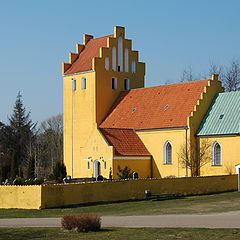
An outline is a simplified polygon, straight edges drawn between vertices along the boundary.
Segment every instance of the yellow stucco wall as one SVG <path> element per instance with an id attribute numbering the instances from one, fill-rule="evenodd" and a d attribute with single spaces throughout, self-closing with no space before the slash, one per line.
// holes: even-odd
<path id="1" fill-rule="evenodd" d="M 144 179 L 123 181 L 103 182 L 81 184 L 49 185 L 43 186 L 43 190 L 42 195 L 43 195 L 42 208 L 62 206 L 87 203 L 120 201 L 140 199 L 145 199 L 145 190 L 151 190 L 153 194 L 157 194 L 180 193 L 186 195 L 199 194 L 203 194 L 236 190 L 237 190 L 237 175 L 232 175 L 230 176 L 197 177 L 166 179 Z"/>
<path id="2" fill-rule="evenodd" d="M 63 184 L 53 185 L 31 186 L 0 186 L 0 208 L 40 209 L 78 204 L 103 202 L 124 201 L 128 200 L 145 199 L 145 190 L 151 190 L 153 194 L 165 194 L 178 193 L 186 195 L 201 194 L 213 193 L 220 192 L 237 190 L 237 175 L 227 175 L 225 176 L 193 177 L 183 178 L 161 179 L 146 179 L 130 180 L 99 182 L 95 182 L 76 184 Z"/>
<path id="3" fill-rule="evenodd" d="M 130 82 L 130 89 L 144 87 L 145 64 L 138 61 L 138 52 L 131 49 L 131 40 L 125 39 L 125 35 L 124 28 L 120 27 L 114 27 L 114 37 L 108 39 L 108 47 L 100 49 L 100 57 L 92 59 L 92 71 L 63 76 L 63 85 L 64 137 L 64 162 L 66 166 L 68 175 L 71 175 L 71 128 L 72 104 L 73 106 L 73 178 L 93 177 L 93 162 L 96 160 L 100 162 L 101 170 L 101 175 L 107 178 L 109 177 L 109 172 L 112 167 L 113 151 L 112 147 L 108 145 L 99 131 L 98 126 L 106 115 L 119 94 L 124 88 L 124 79 L 128 78 Z M 118 38 L 123 37 L 123 71 L 121 72 L 112 70 L 112 47 L 116 46 L 116 64 L 118 67 Z M 129 62 L 128 67 L 129 71 L 125 73 L 125 64 L 124 51 L 127 47 L 129 54 Z M 117 77 L 117 89 L 112 90 L 112 77 Z M 131 64 L 132 60 L 136 60 L 136 73 L 132 73 L 132 69 Z M 109 57 L 109 70 L 105 70 L 105 58 Z M 82 78 L 86 77 L 86 89 L 82 91 Z M 72 79 L 76 79 L 76 91 L 72 92 Z M 88 160 L 89 158 L 90 169 L 88 169 Z M 104 162 L 106 162 L 106 170 L 104 167 Z"/>
<path id="4" fill-rule="evenodd" d="M 150 178 L 151 176 L 151 157 L 137 156 L 115 156 L 113 162 L 113 177 L 114 179 L 118 179 L 119 178 L 117 174 L 119 171 L 118 172 L 118 167 L 119 165 L 121 169 L 124 169 L 126 166 L 131 169 L 131 172 L 137 172 L 140 179 L 141 178 Z"/>
<path id="5" fill-rule="evenodd" d="M 41 194 L 41 190 L 42 186 L 0 186 L 0 208 L 9 208 L 30 209 L 40 209 L 41 207 L 41 199 L 42 201 Z"/>
<path id="6" fill-rule="evenodd" d="M 162 177 L 166 177 L 170 176 L 181 177 L 186 175 L 186 170 L 180 164 L 178 158 L 178 154 L 181 146 L 186 140 L 186 129 L 171 129 L 167 130 L 163 130 L 141 131 L 136 131 L 136 132 L 143 142 L 148 150 L 152 155 L 152 176 L 157 178 Z M 168 140 L 172 146 L 172 164 L 164 164 L 164 145 Z"/>
<path id="7" fill-rule="evenodd" d="M 240 137 L 239 135 L 237 136 L 232 136 L 212 137 L 200 137 L 200 144 L 204 139 L 208 139 L 208 140 L 211 144 L 211 145 L 216 141 L 220 144 L 221 148 L 221 166 L 212 166 L 212 160 L 207 164 L 201 168 L 201 175 L 207 175 L 228 174 L 235 174 L 236 172 L 236 165 L 240 163 L 240 156 L 239 151 L 240 141 Z M 211 149 L 211 158 L 212 156 L 212 147 Z"/>

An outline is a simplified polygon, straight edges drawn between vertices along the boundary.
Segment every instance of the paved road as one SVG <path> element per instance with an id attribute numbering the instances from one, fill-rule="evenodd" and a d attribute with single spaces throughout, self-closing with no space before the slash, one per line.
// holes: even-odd
<path id="1" fill-rule="evenodd" d="M 197 215 L 165 215 L 143 216 L 102 216 L 102 227 L 135 227 L 139 228 L 146 227 L 160 227 L 158 228 L 168 227 L 172 228 L 179 227 L 202 228 L 240 228 L 240 211 L 231 212 L 219 214 Z M 0 219 L 0 227 L 8 227 L 12 228 L 23 227 L 61 227 L 61 218 L 15 218 L 13 219 Z"/>

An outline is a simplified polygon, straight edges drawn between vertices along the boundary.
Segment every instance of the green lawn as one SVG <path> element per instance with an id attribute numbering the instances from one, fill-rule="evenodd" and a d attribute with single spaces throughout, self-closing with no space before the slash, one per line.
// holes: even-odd
<path id="1" fill-rule="evenodd" d="M 163 200 L 161 201 L 151 200 L 128 202 L 91 205 L 87 206 L 85 205 L 76 207 L 66 208 L 45 209 L 41 210 L 31 210 L 9 209 L 0 209 L 0 218 L 11 218 L 34 217 L 61 217 L 67 214 L 74 214 L 90 212 L 98 213 L 101 215 L 146 215 L 169 214 L 198 214 L 211 213 L 231 211 L 240 210 L 240 192 L 231 192 L 227 193 L 215 194 L 210 195 L 194 196 L 186 197 L 181 199 Z"/>
<path id="2" fill-rule="evenodd" d="M 193 229 L 185 228 L 187 229 L 175 228 L 171 229 L 151 228 L 107 228 L 103 229 L 99 232 L 79 233 L 70 231 L 70 232 L 65 231 L 59 228 L 19 228 L 14 229 L 0 228 L 0 239 L 8 240 L 37 239 L 39 240 L 44 239 L 52 240 L 59 239 L 69 239 L 102 240 L 159 240 L 164 239 L 173 240 L 171 239 L 198 240 L 209 239 L 213 240 L 217 239 L 226 240 L 234 240 L 240 239 L 240 229 Z"/>

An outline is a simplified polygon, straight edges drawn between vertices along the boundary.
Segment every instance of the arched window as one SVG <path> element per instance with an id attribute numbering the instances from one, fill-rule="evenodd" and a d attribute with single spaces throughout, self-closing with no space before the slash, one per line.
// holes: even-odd
<path id="1" fill-rule="evenodd" d="M 116 71 L 116 49 L 114 46 L 112 49 L 112 70 L 115 71 Z"/>
<path id="2" fill-rule="evenodd" d="M 117 78 L 113 77 L 112 80 L 112 89 L 115 90 L 117 89 Z"/>
<path id="3" fill-rule="evenodd" d="M 126 47 L 125 52 L 125 72 L 128 72 L 129 71 L 129 67 L 128 54 L 128 50 Z"/>
<path id="4" fill-rule="evenodd" d="M 88 160 L 88 171 L 90 168 L 90 164 Z"/>
<path id="5" fill-rule="evenodd" d="M 220 166 L 221 164 L 221 147 L 219 143 L 218 142 L 214 142 L 213 146 L 212 147 L 212 165 L 215 166 Z"/>
<path id="6" fill-rule="evenodd" d="M 130 84 L 129 79 L 125 78 L 127 79 L 124 79 L 124 90 L 129 90 L 130 88 Z"/>
<path id="7" fill-rule="evenodd" d="M 164 164 L 172 164 L 172 147 L 169 141 L 167 141 L 164 145 Z"/>
<path id="8" fill-rule="evenodd" d="M 136 73 L 136 62 L 134 61 L 132 61 L 132 73 Z"/>
<path id="9" fill-rule="evenodd" d="M 107 70 L 108 72 L 109 68 L 109 58 L 107 56 L 105 59 L 105 70 Z"/>
<path id="10" fill-rule="evenodd" d="M 118 71 L 121 72 L 123 71 L 123 41 L 121 37 L 119 38 L 118 39 Z"/>
<path id="11" fill-rule="evenodd" d="M 82 90 L 86 89 L 86 78 L 84 76 L 82 79 Z"/>

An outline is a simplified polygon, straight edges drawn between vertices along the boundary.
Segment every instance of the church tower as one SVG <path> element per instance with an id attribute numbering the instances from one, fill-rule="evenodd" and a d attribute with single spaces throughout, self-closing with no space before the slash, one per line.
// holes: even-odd
<path id="1" fill-rule="evenodd" d="M 69 63 L 62 63 L 63 85 L 63 101 L 64 123 L 64 162 L 67 168 L 67 174 L 75 178 L 92 177 L 100 174 L 107 178 L 112 167 L 112 159 L 113 151 L 112 147 L 107 145 L 98 127 L 104 119 L 122 90 L 127 91 L 131 89 L 140 88 L 144 87 L 145 63 L 139 62 L 138 55 L 138 51 L 132 51 L 132 41 L 125 38 L 125 28 L 116 26 L 114 29 L 114 34 L 98 38 L 92 36 L 87 34 L 83 34 L 83 44 L 76 44 L 76 53 L 69 53 Z"/>

